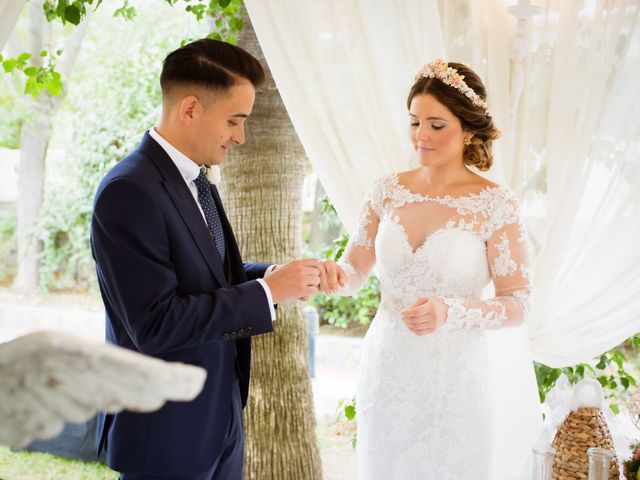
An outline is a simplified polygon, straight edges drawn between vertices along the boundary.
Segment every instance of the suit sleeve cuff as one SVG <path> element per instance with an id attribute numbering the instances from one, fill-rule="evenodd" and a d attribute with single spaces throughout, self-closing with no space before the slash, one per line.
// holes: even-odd
<path id="1" fill-rule="evenodd" d="M 271 320 L 275 322 L 276 316 L 273 301 L 272 295 L 270 289 L 266 283 L 263 279 L 257 279 L 256 281 L 262 286 L 265 292 L 267 300 L 268 305 L 270 310 Z M 270 273 L 270 269 L 274 266 L 269 267 L 265 273 L 265 278 Z"/>

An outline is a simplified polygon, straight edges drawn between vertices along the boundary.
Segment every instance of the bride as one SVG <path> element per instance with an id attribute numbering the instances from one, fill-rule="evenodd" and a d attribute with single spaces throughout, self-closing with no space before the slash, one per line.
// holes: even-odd
<path id="1" fill-rule="evenodd" d="M 491 480 L 492 384 L 487 330 L 519 325 L 525 320 L 531 288 L 528 272 L 527 248 L 515 194 L 506 188 L 488 181 L 469 167 L 486 172 L 492 164 L 492 142 L 500 136 L 486 103 L 486 91 L 479 77 L 465 65 L 438 60 L 422 67 L 408 96 L 409 136 L 420 164 L 417 169 L 385 176 L 374 183 L 361 210 L 358 226 L 339 263 L 347 277 L 345 286 L 337 292 L 348 296 L 359 290 L 375 265 L 380 282 L 382 302 L 366 336 L 357 391 L 358 427 L 357 446 L 360 478 L 368 480 L 468 479 Z M 495 288 L 495 298 L 481 300 L 482 289 L 491 281 Z"/>

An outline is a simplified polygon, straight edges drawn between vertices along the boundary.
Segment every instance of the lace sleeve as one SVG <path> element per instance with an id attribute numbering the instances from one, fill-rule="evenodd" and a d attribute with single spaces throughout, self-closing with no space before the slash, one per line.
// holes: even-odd
<path id="1" fill-rule="evenodd" d="M 381 214 L 383 199 L 383 180 L 378 180 L 367 194 L 359 213 L 356 228 L 352 234 L 343 254 L 338 263 L 343 269 L 347 277 L 347 284 L 335 293 L 346 297 L 352 295 L 362 288 L 375 264 L 375 249 L 374 244 L 377 233 L 379 221 Z"/>
<path id="2" fill-rule="evenodd" d="M 527 248 L 525 233 L 520 217 L 517 201 L 513 195 L 503 207 L 511 214 L 507 215 L 502 212 L 502 221 L 498 223 L 487 243 L 487 253 L 490 270 L 496 293 L 494 298 L 486 300 L 442 298 L 448 306 L 447 321 L 453 328 L 479 328 L 492 329 L 520 324 L 524 321 L 529 310 L 531 289 Z"/>

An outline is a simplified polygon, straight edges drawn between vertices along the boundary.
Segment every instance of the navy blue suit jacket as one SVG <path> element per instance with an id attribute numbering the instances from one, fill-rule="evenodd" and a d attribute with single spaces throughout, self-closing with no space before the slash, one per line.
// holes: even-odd
<path id="1" fill-rule="evenodd" d="M 192 402 L 170 402 L 156 412 L 143 414 L 128 412 L 100 417 L 101 446 L 106 442 L 108 464 L 119 472 L 153 475 L 189 475 L 201 472 L 211 467 L 221 449 L 230 420 L 232 391 L 239 377 L 243 406 L 248 394 L 250 362 L 250 336 L 272 331 L 270 311 L 264 289 L 255 279 L 264 276 L 267 264 L 243 264 L 231 228 L 223 210 L 216 188 L 212 186 L 212 192 L 219 211 L 227 245 L 226 273 L 205 222 L 191 193 L 174 163 L 157 142 L 146 133 L 138 149 L 117 164 L 105 177 L 97 190 L 91 226 L 91 241 L 99 284 L 106 311 L 106 337 L 111 343 L 168 361 L 178 361 L 206 368 L 207 377 L 203 390 Z"/>

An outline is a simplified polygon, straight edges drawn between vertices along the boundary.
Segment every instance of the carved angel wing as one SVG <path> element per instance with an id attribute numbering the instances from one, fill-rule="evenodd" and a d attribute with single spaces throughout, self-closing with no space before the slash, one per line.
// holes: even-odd
<path id="1" fill-rule="evenodd" d="M 169 363 L 108 344 L 92 343 L 66 333 L 48 331 L 33 333 L 0 345 L 0 443 L 16 448 L 22 448 L 36 438 L 50 438 L 61 432 L 65 421 L 76 422 L 86 421 L 100 411 L 114 413 L 124 409 L 143 412 L 157 410 L 167 401 L 186 401 L 194 399 L 202 389 L 207 373 L 203 368 L 177 363 Z"/>

